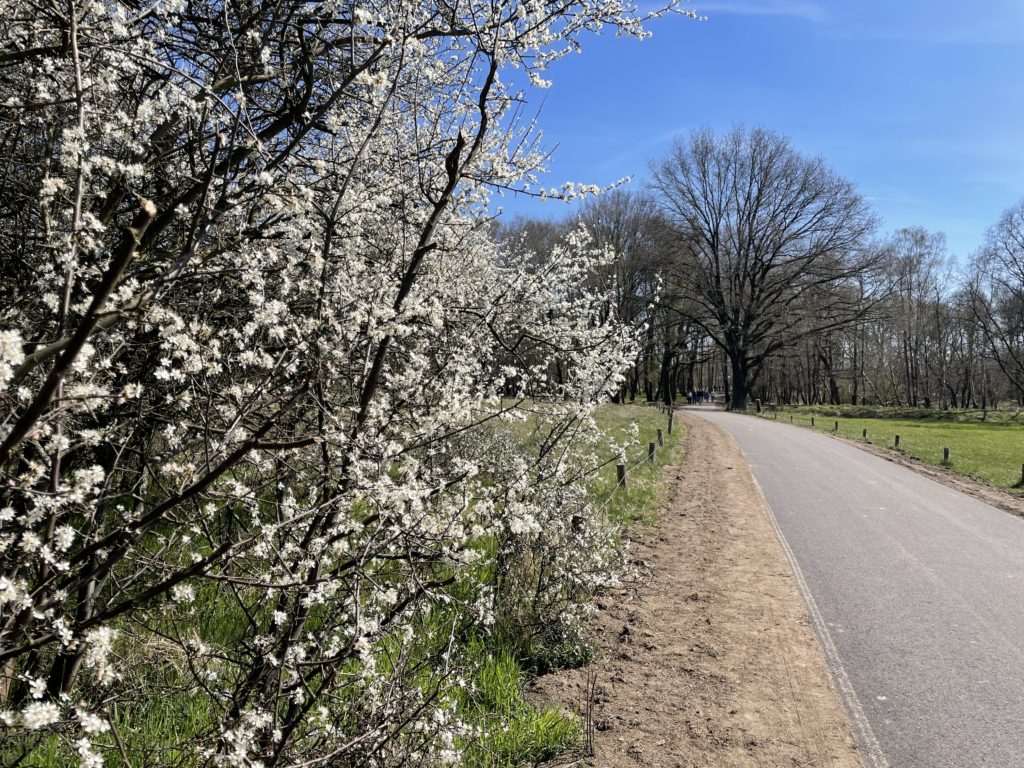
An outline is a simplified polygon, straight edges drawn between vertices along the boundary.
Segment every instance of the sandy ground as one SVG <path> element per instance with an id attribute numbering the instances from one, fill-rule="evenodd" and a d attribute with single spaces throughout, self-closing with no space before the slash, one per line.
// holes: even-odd
<path id="1" fill-rule="evenodd" d="M 751 475 L 737 445 L 727 433 L 701 419 L 681 414 L 688 430 L 683 461 L 673 469 L 675 489 L 657 527 L 632 529 L 630 555 L 634 574 L 625 588 L 599 600 L 593 628 L 597 659 L 587 668 L 556 673 L 535 681 L 529 695 L 536 701 L 554 702 L 585 717 L 591 748 L 579 762 L 601 768 L 648 766 L 666 768 L 737 768 L 741 766 L 825 766 L 841 768 L 860 766 L 850 727 L 828 676 L 822 653 L 808 622 L 806 608 Z"/>

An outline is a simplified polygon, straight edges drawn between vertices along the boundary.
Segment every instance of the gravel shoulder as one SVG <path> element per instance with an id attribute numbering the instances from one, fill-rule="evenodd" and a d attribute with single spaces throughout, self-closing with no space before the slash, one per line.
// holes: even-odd
<path id="1" fill-rule="evenodd" d="M 766 766 L 824 766 L 850 768 L 861 766 L 848 720 L 836 694 L 793 573 L 777 539 L 761 495 L 737 444 L 724 430 L 700 418 L 677 412 L 688 428 L 684 459 L 672 469 L 674 488 L 657 526 L 630 530 L 633 576 L 621 590 L 600 599 L 592 630 L 598 657 L 591 666 L 541 677 L 531 686 L 530 697 L 537 702 L 553 702 L 586 718 L 590 748 L 584 762 L 602 768 L 645 766 L 671 768 Z"/>

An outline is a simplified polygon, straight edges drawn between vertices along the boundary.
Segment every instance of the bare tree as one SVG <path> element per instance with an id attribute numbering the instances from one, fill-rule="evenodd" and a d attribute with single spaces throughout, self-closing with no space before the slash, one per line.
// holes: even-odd
<path id="1" fill-rule="evenodd" d="M 893 321 L 898 328 L 904 380 L 904 396 L 907 404 L 915 408 L 921 404 L 930 408 L 932 393 L 943 389 L 945 349 L 937 306 L 943 298 L 942 293 L 949 284 L 949 263 L 946 253 L 945 236 L 941 233 L 931 233 L 920 227 L 900 229 L 892 238 L 890 247 L 892 260 L 890 265 L 894 287 L 892 306 Z M 939 382 L 929 381 L 933 374 Z"/>
<path id="2" fill-rule="evenodd" d="M 658 267 L 656 255 L 659 214 L 650 197 L 620 190 L 592 199 L 578 214 L 579 221 L 595 239 L 596 244 L 608 251 L 613 258 L 609 271 L 615 287 L 615 306 L 608 308 L 632 323 L 645 326 L 643 342 L 628 376 L 627 386 L 630 397 L 634 399 L 643 390 L 648 400 L 654 399 L 655 381 L 659 379 L 658 363 L 665 357 L 658 349 L 663 340 L 665 324 L 652 305 L 658 290 Z"/>
<path id="3" fill-rule="evenodd" d="M 1011 384 L 1018 397 L 1024 397 L 1024 200 L 1003 213 L 998 223 L 987 231 L 985 244 L 972 261 L 968 289 L 972 311 L 983 336 L 987 351 Z"/>
<path id="4" fill-rule="evenodd" d="M 732 383 L 730 409 L 745 409 L 750 389 L 769 356 L 806 335 L 847 325 L 864 310 L 857 280 L 877 267 L 880 257 L 862 246 L 876 220 L 851 183 L 835 174 L 821 159 L 800 155 L 784 137 L 767 130 L 738 127 L 721 136 L 708 129 L 693 132 L 687 140 L 677 140 L 667 156 L 653 166 L 653 186 L 664 214 L 672 225 L 673 279 L 692 300 L 694 321 L 704 328 L 729 359 Z"/>

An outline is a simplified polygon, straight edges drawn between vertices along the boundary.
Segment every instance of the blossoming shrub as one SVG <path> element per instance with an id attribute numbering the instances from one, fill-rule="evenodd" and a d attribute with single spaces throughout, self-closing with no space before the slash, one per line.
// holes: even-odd
<path id="1" fill-rule="evenodd" d="M 531 186 L 542 157 L 515 116 L 520 97 L 502 77 L 515 66 L 537 81 L 550 60 L 575 47 L 580 33 L 606 24 L 642 36 L 636 9 L 620 0 L 590 3 L 276 2 L 70 0 L 55 6 L 0 0 L 0 144 L 4 161 L 0 205 L 0 751 L 3 763 L 178 765 L 435 765 L 453 761 L 476 734 L 455 712 L 474 667 L 463 640 L 504 626 L 572 638 L 579 628 L 576 595 L 607 578 L 607 532 L 591 514 L 573 470 L 594 405 L 614 389 L 631 355 L 632 333 L 610 309 L 612 285 L 592 278 L 606 257 L 579 231 L 544 258 L 490 241 L 483 209 L 488 189 Z M 507 445 L 495 433 L 504 396 L 548 398 L 531 447 Z M 491 585 L 472 583 L 489 551 L 496 557 Z"/>
<path id="2" fill-rule="evenodd" d="M 497 486 L 510 489 L 523 482 L 523 493 L 503 499 L 502 510 L 488 544 L 488 568 L 480 582 L 490 593 L 495 631 L 500 634 L 503 647 L 532 669 L 541 671 L 553 664 L 580 659 L 585 652 L 581 631 L 591 597 L 613 578 L 617 561 L 613 526 L 600 514 L 595 514 L 585 484 L 576 477 L 582 468 L 594 465 L 582 423 L 575 423 L 576 437 L 566 452 L 548 453 L 539 461 L 531 457 L 541 450 L 546 433 L 538 434 L 537 426 L 527 439 L 498 434 L 488 438 L 495 458 L 494 480 Z"/>

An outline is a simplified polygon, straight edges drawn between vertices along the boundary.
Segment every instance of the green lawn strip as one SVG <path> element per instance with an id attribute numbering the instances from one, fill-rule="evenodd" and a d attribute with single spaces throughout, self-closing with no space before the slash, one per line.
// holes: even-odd
<path id="1" fill-rule="evenodd" d="M 867 429 L 867 441 L 878 447 L 894 450 L 896 434 L 900 437 L 899 452 L 932 465 L 943 466 L 955 472 L 1015 493 L 1020 494 L 1021 466 L 1024 461 L 1024 424 L 1016 422 L 1016 413 L 988 412 L 985 422 L 980 421 L 980 413 L 956 414 L 934 418 L 878 418 L 848 417 L 835 410 L 827 414 L 800 409 L 784 409 L 764 415 L 779 420 L 809 427 L 813 417 L 815 430 L 835 434 L 835 422 L 839 423 L 838 436 L 862 441 Z M 944 448 L 949 448 L 949 464 L 943 464 Z"/>
<path id="2" fill-rule="evenodd" d="M 625 463 L 628 468 L 626 488 L 618 488 L 616 466 L 619 457 L 612 456 L 610 451 L 599 452 L 600 460 L 609 462 L 596 473 L 591 483 L 591 496 L 596 504 L 608 504 L 608 510 L 612 519 L 624 525 L 638 522 L 649 525 L 657 521 L 657 512 L 669 487 L 667 478 L 663 476 L 663 468 L 677 459 L 685 431 L 680 419 L 675 418 L 672 433 L 668 434 L 668 411 L 660 413 L 655 406 L 605 404 L 598 409 L 595 418 L 598 425 L 610 438 L 622 442 L 629 433 L 634 422 L 638 427 L 638 444 L 626 450 Z M 656 448 L 655 460 L 653 464 L 646 461 L 649 444 L 657 441 L 657 431 L 660 427 L 663 433 L 664 446 Z"/>

